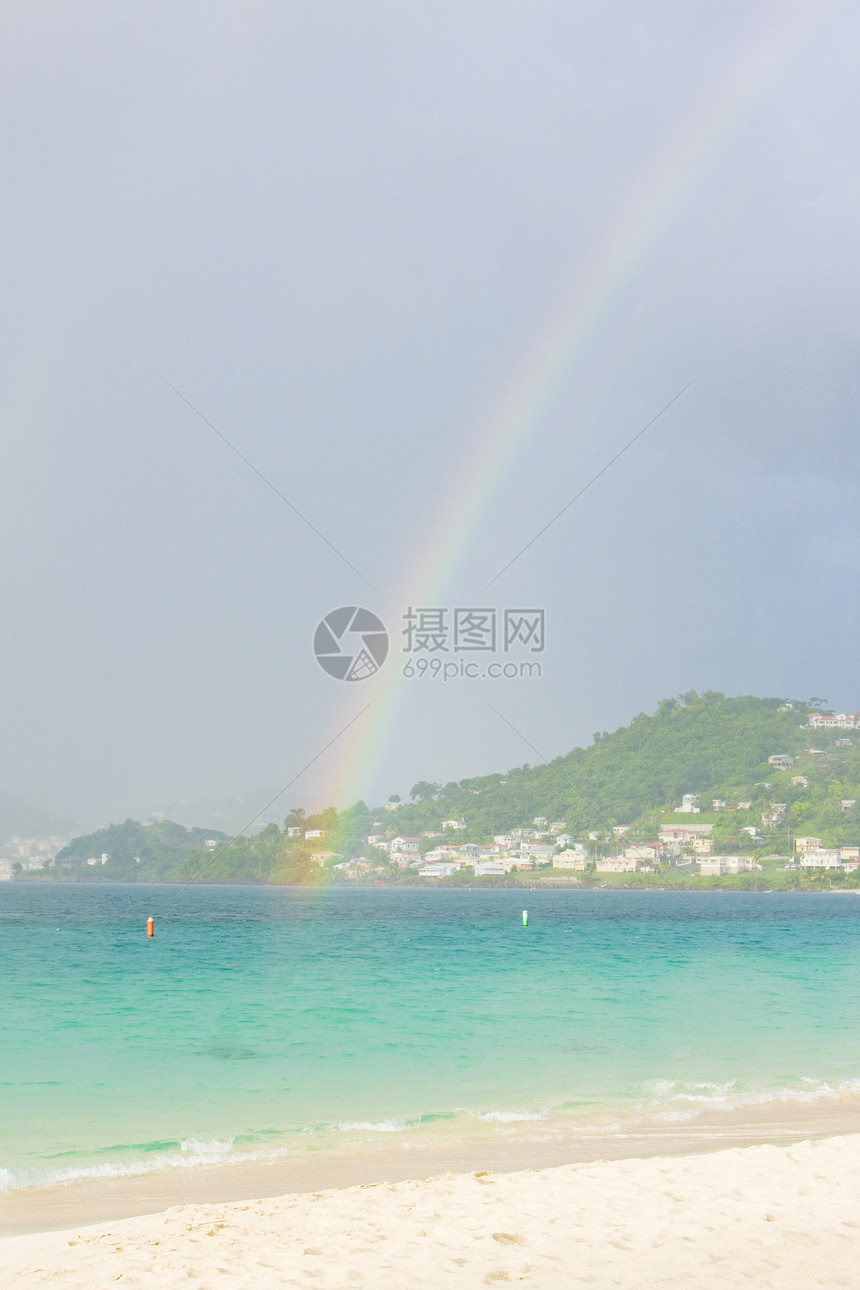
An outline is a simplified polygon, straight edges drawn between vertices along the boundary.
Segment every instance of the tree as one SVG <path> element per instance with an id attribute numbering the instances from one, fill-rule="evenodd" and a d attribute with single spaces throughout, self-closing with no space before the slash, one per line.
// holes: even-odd
<path id="1" fill-rule="evenodd" d="M 410 789 L 410 797 L 413 801 L 417 800 L 423 802 L 434 801 L 441 790 L 441 785 L 427 781 L 420 781 Z"/>

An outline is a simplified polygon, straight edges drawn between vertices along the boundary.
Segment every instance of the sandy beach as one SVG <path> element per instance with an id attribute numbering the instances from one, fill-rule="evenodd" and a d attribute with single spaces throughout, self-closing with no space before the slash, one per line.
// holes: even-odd
<path id="1" fill-rule="evenodd" d="M 790 1144 L 736 1147 L 703 1155 L 603 1161 L 502 1174 L 483 1171 L 221 1204 L 183 1205 L 155 1214 L 62 1231 L 7 1237 L 0 1244 L 0 1279 L 4 1285 L 74 1287 L 90 1290 L 116 1286 L 286 1287 L 474 1287 L 521 1283 L 542 1287 L 761 1287 L 788 1288 L 856 1286 L 860 1228 L 860 1134 Z"/>

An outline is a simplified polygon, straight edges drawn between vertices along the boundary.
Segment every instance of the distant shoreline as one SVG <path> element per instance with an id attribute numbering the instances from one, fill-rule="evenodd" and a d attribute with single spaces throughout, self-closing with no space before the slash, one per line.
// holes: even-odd
<path id="1" fill-rule="evenodd" d="M 740 886 L 718 879 L 705 880 L 708 885 L 686 881 L 673 884 L 616 882 L 612 883 L 584 883 L 569 879 L 546 880 L 532 878 L 516 881 L 482 878 L 469 882 L 450 883 L 443 879 L 416 879 L 403 882 L 336 882 L 313 884 L 254 882 L 246 880 L 196 881 L 163 879 L 132 882 L 98 876 L 83 878 L 43 876 L 32 872 L 0 883 L 0 888 L 25 886 L 126 887 L 214 888 L 235 887 L 275 890 L 320 891 L 392 891 L 431 890 L 455 892 L 477 890 L 483 891 L 496 890 L 518 891 L 525 895 L 534 891 L 621 892 L 645 893 L 658 892 L 683 895 L 709 893 L 756 895 L 784 894 L 789 895 L 860 895 L 860 887 L 823 886 Z"/>

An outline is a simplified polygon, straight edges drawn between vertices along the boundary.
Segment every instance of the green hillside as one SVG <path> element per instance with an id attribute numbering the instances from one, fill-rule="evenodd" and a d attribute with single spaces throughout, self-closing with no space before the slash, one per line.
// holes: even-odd
<path id="1" fill-rule="evenodd" d="M 618 823 L 634 826 L 633 834 L 654 832 L 658 816 L 679 805 L 684 794 L 698 793 L 704 811 L 718 798 L 732 808 L 747 800 L 752 807 L 706 817 L 715 821 L 715 836 L 730 837 L 746 825 L 760 825 L 763 812 L 776 801 L 790 807 L 785 829 L 767 831 L 774 846 L 787 843 L 787 829 L 819 834 L 835 845 L 855 841 L 860 819 L 852 811 L 842 812 L 839 801 L 860 796 L 860 747 L 837 746 L 840 732 L 805 729 L 807 706 L 780 699 L 732 698 L 710 692 L 664 700 L 653 715 L 640 714 L 626 727 L 596 736 L 589 749 L 578 748 L 546 765 L 520 767 L 509 772 L 445 785 L 419 784 L 412 789 L 412 800 L 394 813 L 398 833 L 419 833 L 449 818 L 465 818 L 469 836 L 492 834 L 539 817 L 566 821 L 568 831 L 577 837 Z M 767 762 L 771 754 L 788 754 L 796 759 L 790 771 L 778 771 Z M 790 783 L 798 775 L 809 779 L 807 787 Z M 813 747 L 825 755 L 810 754 Z"/>
<path id="2" fill-rule="evenodd" d="M 123 881 L 152 880 L 152 874 L 174 874 L 178 877 L 186 871 L 189 858 L 206 851 L 206 839 L 222 842 L 227 840 L 224 834 L 202 828 L 188 829 L 167 820 L 144 825 L 128 818 L 123 824 L 115 825 L 75 838 L 57 854 L 54 868 L 75 870 L 83 867 L 93 870 L 89 876 Z M 95 866 L 86 865 L 90 857 L 100 862 Z M 102 855 L 108 856 L 106 862 L 101 864 Z"/>
<path id="3" fill-rule="evenodd" d="M 629 825 L 628 840 L 651 840 L 688 793 L 699 795 L 703 813 L 695 819 L 712 823 L 716 853 L 749 852 L 755 848 L 788 855 L 798 834 L 819 835 L 828 847 L 860 843 L 860 808 L 845 803 L 860 796 L 860 731 L 856 748 L 850 732 L 806 729 L 807 705 L 783 700 L 693 693 L 663 701 L 653 715 L 639 714 L 627 727 L 597 735 L 589 748 L 577 748 L 549 763 L 441 785 L 425 782 L 415 784 L 408 803 L 391 802 L 372 812 L 361 802 L 342 812 L 332 808 L 314 817 L 293 811 L 282 830 L 273 824 L 254 838 L 238 838 L 228 845 L 222 835 L 206 829 L 185 830 L 169 822 L 144 826 L 131 821 L 73 841 L 57 858 L 54 874 L 61 877 L 77 865 L 77 876 L 95 879 L 182 881 L 323 882 L 332 879 L 335 860 L 364 855 L 378 863 L 382 854 L 368 847 L 367 835 L 421 835 L 422 852 L 435 846 L 447 820 L 465 821 L 465 827 L 445 835 L 449 840 L 481 842 L 540 817 L 565 821 L 568 832 L 584 842 L 593 831 L 602 837 L 614 825 Z M 773 753 L 794 757 L 790 770 L 776 770 L 767 760 Z M 774 825 L 762 823 L 775 803 L 785 804 L 784 818 Z M 323 839 L 289 838 L 287 830 L 323 830 Z M 82 869 L 79 861 L 106 853 L 111 857 L 107 864 Z M 313 862 L 312 851 L 334 852 L 322 866 Z M 761 829 L 765 844 L 752 843 L 747 828 Z M 217 839 L 218 847 L 205 849 L 205 839 Z M 713 810 L 715 798 L 726 806 Z"/>

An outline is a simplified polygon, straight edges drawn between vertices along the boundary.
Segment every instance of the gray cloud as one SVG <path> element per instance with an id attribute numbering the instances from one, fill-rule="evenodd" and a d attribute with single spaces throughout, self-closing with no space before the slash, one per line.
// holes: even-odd
<path id="1" fill-rule="evenodd" d="M 309 645 L 317 620 L 333 606 L 364 601 L 367 591 L 163 384 L 169 379 L 380 588 L 376 610 L 429 592 L 407 581 L 435 534 L 471 507 L 476 522 L 444 584 L 444 603 L 470 604 L 488 578 L 691 376 L 694 387 L 493 589 L 496 603 L 546 604 L 549 624 L 544 680 L 494 688 L 494 700 L 551 756 L 686 688 L 821 695 L 857 707 L 857 270 L 856 15 L 843 5 L 522 3 L 249 5 L 55 5 L 11 4 L 2 64 L 6 222 L 2 480 L 2 789 L 87 821 L 172 807 L 192 815 L 224 797 L 263 805 L 392 674 L 394 666 L 363 686 L 341 687 L 316 668 Z M 478 428 L 562 297 L 587 273 L 602 237 L 622 216 L 636 235 L 658 208 L 632 196 L 734 66 L 757 49 L 761 84 L 739 115 L 727 110 L 683 165 L 643 251 L 632 259 L 493 489 L 463 475 Z M 368 745 L 366 782 L 327 756 L 290 792 L 295 801 L 323 802 L 354 786 L 369 797 L 533 759 L 466 686 L 408 688 L 383 732 L 378 760 Z M 765 64 L 797 14 L 810 18 L 773 69 Z"/>

